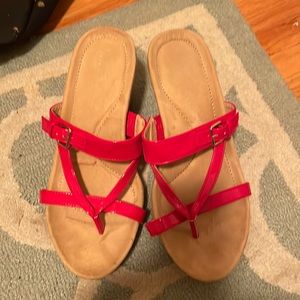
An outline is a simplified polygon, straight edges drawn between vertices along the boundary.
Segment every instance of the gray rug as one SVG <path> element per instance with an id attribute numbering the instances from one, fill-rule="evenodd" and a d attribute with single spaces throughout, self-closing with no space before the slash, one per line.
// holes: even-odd
<path id="1" fill-rule="evenodd" d="M 125 8 L 32 40 L 29 44 L 0 57 L 0 210 L 0 299 L 214 299 L 300 299 L 300 156 L 300 107 L 273 67 L 235 7 L 230 1 L 154 0 L 144 0 Z M 241 113 L 241 126 L 236 136 L 236 140 L 245 176 L 252 186 L 251 210 L 252 216 L 249 240 L 241 261 L 229 277 L 217 283 L 204 284 L 191 279 L 181 272 L 172 262 L 161 245 L 158 238 L 152 238 L 143 230 L 131 254 L 116 272 L 99 281 L 81 280 L 66 270 L 58 258 L 49 239 L 44 221 L 43 208 L 38 203 L 38 190 L 45 186 L 49 174 L 54 146 L 41 132 L 39 122 L 41 115 L 46 114 L 51 104 L 60 100 L 72 49 L 80 36 L 89 29 L 101 25 L 122 27 L 133 37 L 137 48 L 138 63 L 132 98 L 132 109 L 148 116 L 156 112 L 155 104 L 146 69 L 146 52 L 150 39 L 161 31 L 173 28 L 189 27 L 201 34 L 211 50 L 224 94 L 236 103 Z M 147 167 L 142 175 L 150 187 L 152 179 L 151 173 Z"/>

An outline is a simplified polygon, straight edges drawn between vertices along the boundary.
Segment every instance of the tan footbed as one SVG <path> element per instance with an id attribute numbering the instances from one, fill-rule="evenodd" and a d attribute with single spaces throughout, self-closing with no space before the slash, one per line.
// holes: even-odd
<path id="1" fill-rule="evenodd" d="M 199 35 L 191 31 L 179 29 L 165 32 L 156 36 L 149 47 L 148 58 L 148 64 L 152 82 L 163 124 L 165 136 L 169 137 L 181 133 L 205 123 L 225 113 L 224 101 L 211 56 L 208 49 Z M 201 281 L 214 281 L 225 277 L 237 263 L 243 251 L 247 239 L 249 224 L 249 206 L 248 199 L 244 199 L 200 215 L 197 219 L 199 234 L 198 240 L 192 237 L 189 224 L 185 222 L 162 234 L 161 239 L 167 251 L 177 265 L 190 276 Z M 159 168 L 177 195 L 187 204 L 194 201 L 204 180 L 212 154 L 211 149 L 179 162 Z M 212 193 L 226 189 L 244 182 L 238 158 L 232 138 L 226 145 L 225 157 L 220 175 Z M 175 209 L 165 199 L 155 182 L 152 189 L 152 210 L 155 219 Z M 152 138 L 156 135 L 152 131 Z"/>
<path id="2" fill-rule="evenodd" d="M 136 60 L 133 42 L 127 34 L 119 30 L 111 28 L 97 28 L 86 33 L 79 41 L 74 51 L 70 66 L 62 104 L 61 117 L 80 128 L 100 137 L 111 140 L 121 140 L 125 138 L 126 119 Z M 73 272 L 79 276 L 91 279 L 101 278 L 116 269 L 128 253 L 133 243 L 138 227 L 138 223 L 127 218 L 113 214 L 104 214 L 105 231 L 103 235 L 99 234 L 92 219 L 81 209 L 58 206 L 47 206 L 47 218 L 49 230 L 57 252 L 65 265 Z M 76 152 L 73 157 L 79 179 L 84 192 L 93 195 L 106 196 L 120 178 L 129 163 L 123 163 L 109 162 L 94 158 L 81 152 Z M 59 157 L 56 151 L 54 158 L 53 166 L 49 181 L 48 188 L 54 190 L 69 191 L 63 174 Z M 121 199 L 143 207 L 143 190 L 140 178 L 137 174 L 132 183 Z"/>

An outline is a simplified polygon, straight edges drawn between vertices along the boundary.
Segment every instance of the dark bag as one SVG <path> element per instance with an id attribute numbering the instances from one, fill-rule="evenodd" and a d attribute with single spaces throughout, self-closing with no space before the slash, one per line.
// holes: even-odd
<path id="1" fill-rule="evenodd" d="M 10 44 L 22 40 L 24 40 L 31 36 L 35 31 L 41 27 L 48 18 L 52 12 L 58 0 L 1 0 L 0 5 L 0 46 Z"/>

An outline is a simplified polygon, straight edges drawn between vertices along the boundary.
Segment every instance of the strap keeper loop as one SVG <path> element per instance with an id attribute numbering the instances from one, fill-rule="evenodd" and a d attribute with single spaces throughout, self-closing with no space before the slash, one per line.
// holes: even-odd
<path id="1" fill-rule="evenodd" d="M 230 139 L 231 135 L 228 124 L 227 122 L 222 122 L 221 120 L 219 121 L 218 121 L 211 126 L 209 131 L 211 138 L 212 142 L 212 146 L 213 148 L 215 147 L 226 140 Z M 219 128 L 220 132 L 216 133 L 215 130 L 218 130 Z"/>
<path id="2" fill-rule="evenodd" d="M 66 149 L 70 149 L 71 145 L 70 144 L 72 132 L 71 128 L 64 126 L 59 126 L 62 128 L 66 130 L 67 135 L 65 136 L 64 137 L 64 142 L 58 141 L 58 144 L 65 148 Z"/>

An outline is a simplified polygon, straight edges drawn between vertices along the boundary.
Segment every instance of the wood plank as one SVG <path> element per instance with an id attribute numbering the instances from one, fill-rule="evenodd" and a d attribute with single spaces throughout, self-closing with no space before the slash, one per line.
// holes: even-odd
<path id="1" fill-rule="evenodd" d="M 250 25 L 261 45 L 269 55 L 272 61 L 289 86 L 300 100 L 300 0 L 254 0 L 250 1 L 246 0 L 234 0 L 241 13 Z"/>
<path id="2" fill-rule="evenodd" d="M 136 0 L 79 0 L 61 0 L 58 4 L 50 18 L 41 31 L 43 34 L 52 30 L 56 30 L 66 26 L 95 16 L 132 3 L 136 1 Z"/>

